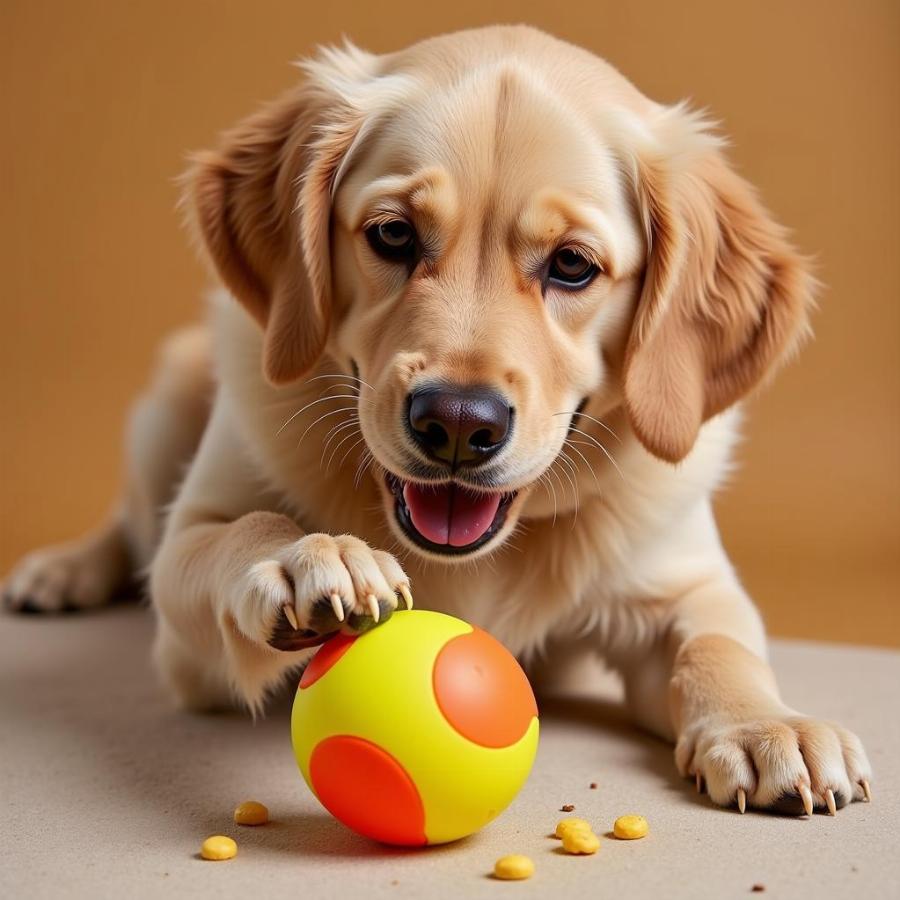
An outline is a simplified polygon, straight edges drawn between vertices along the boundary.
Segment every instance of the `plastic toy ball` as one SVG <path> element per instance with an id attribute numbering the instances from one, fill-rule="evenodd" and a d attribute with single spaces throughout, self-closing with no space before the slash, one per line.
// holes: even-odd
<path id="1" fill-rule="evenodd" d="M 303 776 L 318 799 L 336 818 L 358 833 L 388 844 L 414 846 L 449 842 L 478 831 L 507 807 L 525 783 L 536 753 L 539 729 L 535 699 L 524 672 L 510 653 L 486 632 L 440 612 L 396 611 L 389 621 L 358 637 L 339 635 L 324 643 L 303 673 L 293 706 L 292 735 L 294 751 Z"/>

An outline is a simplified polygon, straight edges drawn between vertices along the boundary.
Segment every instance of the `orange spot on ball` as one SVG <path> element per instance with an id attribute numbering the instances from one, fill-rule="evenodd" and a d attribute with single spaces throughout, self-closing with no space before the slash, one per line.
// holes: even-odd
<path id="1" fill-rule="evenodd" d="M 336 664 L 356 640 L 356 636 L 338 634 L 323 644 L 316 653 L 302 674 L 299 684 L 300 689 L 308 688 L 328 672 L 330 668 Z"/>
<path id="2" fill-rule="evenodd" d="M 379 841 L 396 845 L 419 846 L 426 844 L 424 808 L 416 786 L 406 771 L 395 758 L 373 743 L 354 736 L 339 735 L 327 738 L 317 744 L 311 755 L 309 769 L 313 788 L 320 802 L 337 818 L 356 832 Z"/>
<path id="3" fill-rule="evenodd" d="M 536 702 L 525 673 L 505 647 L 484 631 L 474 627 L 472 632 L 457 636 L 446 643 L 437 656 L 433 672 L 433 687 L 437 703 L 447 721 L 464 737 L 482 746 L 496 748 L 511 746 L 523 737 L 537 712 Z"/>

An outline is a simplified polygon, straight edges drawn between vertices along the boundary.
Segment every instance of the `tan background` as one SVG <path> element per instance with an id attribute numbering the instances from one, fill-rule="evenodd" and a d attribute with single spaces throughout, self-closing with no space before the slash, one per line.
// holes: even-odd
<path id="1" fill-rule="evenodd" d="M 97 520 L 115 493 L 120 470 L 120 428 L 130 399 L 142 383 L 161 335 L 196 314 L 206 277 L 179 228 L 174 181 L 187 151 L 209 145 L 217 132 L 295 79 L 287 61 L 346 34 L 368 49 L 385 52 L 431 33 L 499 21 L 530 21 L 606 56 L 652 97 L 670 102 L 686 96 L 715 112 L 734 141 L 733 157 L 806 251 L 817 253 L 825 289 L 814 344 L 752 407 L 741 468 L 719 506 L 725 540 L 775 634 L 900 645 L 900 297 L 898 221 L 900 210 L 900 4 L 893 0 L 830 2 L 557 2 L 553 0 L 360 3 L 257 0 L 253 2 L 4 0 L 0 6 L 0 178 L 2 182 L 0 225 L 0 571 L 33 545 L 73 535 Z"/>

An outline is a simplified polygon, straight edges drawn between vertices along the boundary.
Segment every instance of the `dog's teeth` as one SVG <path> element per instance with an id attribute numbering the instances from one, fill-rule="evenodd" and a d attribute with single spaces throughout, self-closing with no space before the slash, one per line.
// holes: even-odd
<path id="1" fill-rule="evenodd" d="M 288 620 L 294 630 L 299 630 L 299 624 L 294 610 L 292 606 L 286 604 L 283 607 L 283 611 L 285 616 Z"/>
<path id="2" fill-rule="evenodd" d="M 834 816 L 836 815 L 836 803 L 834 794 L 832 789 L 826 789 L 825 796 L 826 804 L 828 809 L 829 815 Z"/>
<path id="3" fill-rule="evenodd" d="M 339 622 L 343 622 L 345 618 L 345 614 L 342 602 L 338 593 L 332 593 L 330 596 L 331 603 L 335 616 Z"/>
<path id="4" fill-rule="evenodd" d="M 737 803 L 738 809 L 741 814 L 744 814 L 746 810 L 746 794 L 743 788 L 738 788 L 737 793 Z"/>
<path id="5" fill-rule="evenodd" d="M 377 597 L 373 594 L 368 594 L 366 597 L 366 601 L 371 615 L 375 623 L 378 623 L 380 618 L 380 611 Z"/>
<path id="6" fill-rule="evenodd" d="M 407 610 L 413 609 L 413 598 L 407 585 L 401 584 L 398 588 L 404 600 Z"/>
<path id="7" fill-rule="evenodd" d="M 696 790 L 698 794 L 703 794 L 703 778 L 700 772 L 695 772 L 695 778 Z"/>
<path id="8" fill-rule="evenodd" d="M 867 780 L 864 779 L 859 782 L 863 790 L 866 802 L 871 802 L 872 796 L 870 786 Z"/>
<path id="9" fill-rule="evenodd" d="M 798 787 L 798 791 L 801 797 L 806 815 L 810 817 L 813 813 L 813 801 L 810 788 L 804 784 L 800 784 Z"/>

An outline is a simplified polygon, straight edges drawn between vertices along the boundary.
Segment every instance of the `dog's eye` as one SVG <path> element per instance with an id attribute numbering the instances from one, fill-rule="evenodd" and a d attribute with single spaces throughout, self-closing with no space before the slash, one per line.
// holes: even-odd
<path id="1" fill-rule="evenodd" d="M 572 248 L 563 248 L 556 253 L 551 262 L 548 274 L 549 281 L 568 289 L 576 289 L 585 287 L 594 277 L 599 269 L 596 265 Z"/>
<path id="2" fill-rule="evenodd" d="M 374 251 L 384 258 L 393 261 L 408 261 L 415 255 L 417 244 L 415 231 L 411 225 L 402 219 L 395 219 L 369 226 L 365 233 L 370 245 Z"/>

